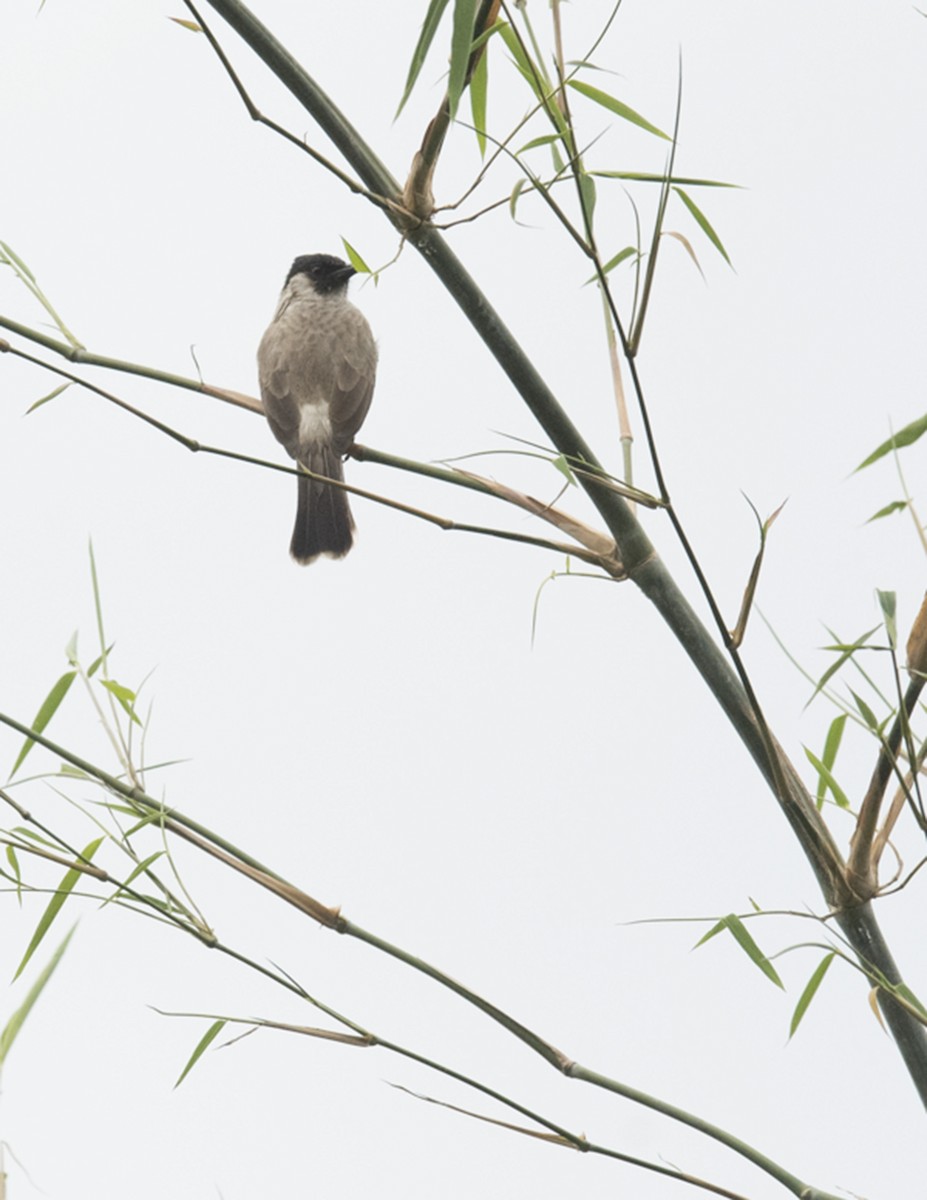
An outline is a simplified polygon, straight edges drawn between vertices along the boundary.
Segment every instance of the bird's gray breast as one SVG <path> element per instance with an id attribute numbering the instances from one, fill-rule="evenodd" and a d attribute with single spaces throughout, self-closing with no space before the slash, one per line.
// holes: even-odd
<path id="1" fill-rule="evenodd" d="M 260 387 L 265 411 L 274 434 L 294 458 L 299 458 L 321 438 L 329 441 L 337 454 L 346 454 L 366 415 L 373 392 L 377 359 L 376 345 L 365 316 L 345 299 L 327 297 L 288 299 L 284 297 L 259 346 L 258 357 Z"/>

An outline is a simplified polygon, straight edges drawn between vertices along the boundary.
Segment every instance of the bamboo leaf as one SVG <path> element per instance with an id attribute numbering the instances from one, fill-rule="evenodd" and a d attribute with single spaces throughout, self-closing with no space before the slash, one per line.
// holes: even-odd
<path id="1" fill-rule="evenodd" d="M 537 99 L 542 99 L 542 93 L 538 85 L 539 73 L 534 71 L 530 60 L 527 56 L 520 41 L 512 27 L 508 23 L 502 22 L 499 27 L 499 33 L 512 56 L 519 72 L 528 83 L 532 91 Z"/>
<path id="2" fill-rule="evenodd" d="M 857 693 L 850 689 L 852 695 L 859 711 L 867 725 L 871 730 L 877 734 L 881 734 L 881 727 L 873 711 L 868 705 Z"/>
<path id="3" fill-rule="evenodd" d="M 76 929 L 74 925 L 57 948 L 29 991 L 23 1001 L 13 1013 L 0 1033 L 0 1067 L 1 1069 L 18 1034 L 63 956 Z"/>
<path id="4" fill-rule="evenodd" d="M 677 231 L 667 230 L 662 230 L 660 237 L 671 237 L 678 241 L 684 248 L 693 262 L 700 274 L 704 279 L 704 273 L 694 249 L 688 239 L 681 233 Z"/>
<path id="5" fill-rule="evenodd" d="M 558 133 L 553 133 L 540 136 L 532 139 L 521 147 L 517 152 L 516 157 L 521 154 L 529 150 L 548 145 L 559 140 L 561 135 Z"/>
<path id="6" fill-rule="evenodd" d="M 859 471 L 877 461 L 895 449 L 901 449 L 913 444 L 927 431 L 927 413 L 899 431 L 880 445 L 865 459 L 856 467 L 854 473 Z"/>
<path id="7" fill-rule="evenodd" d="M 44 730 L 66 696 L 77 674 L 75 670 L 63 674 L 55 683 L 43 701 L 31 725 L 34 732 L 41 734 Z M 17 757 L 10 774 L 10 779 L 14 776 L 35 743 L 33 739 L 27 738 Z"/>
<path id="8" fill-rule="evenodd" d="M 13 977 L 18 978 L 41 943 L 70 894 L 82 876 L 82 872 L 71 867 L 65 874 L 45 909 L 34 932 L 26 951 Z M 90 842 L 82 854 L 81 858 L 90 862 L 104 839 L 100 837 Z"/>
<path id="9" fill-rule="evenodd" d="M 602 274 L 607 275 L 615 268 L 630 257 L 637 254 L 637 247 L 629 246 L 624 248 L 605 263 L 601 268 Z M 596 273 L 585 282 L 587 284 L 597 281 L 599 277 Z"/>
<path id="10" fill-rule="evenodd" d="M 695 944 L 697 948 L 725 929 L 729 931 L 737 943 L 742 948 L 749 958 L 774 985 L 784 990 L 784 986 L 773 965 L 763 953 L 738 916 L 732 913 L 721 919 L 706 935 Z"/>
<path id="11" fill-rule="evenodd" d="M 880 627 L 876 626 L 859 637 L 855 642 L 842 646 L 840 655 L 837 660 L 828 667 L 817 682 L 814 692 L 808 702 L 809 705 L 842 666 L 863 646 L 867 643 L 869 639 Z"/>
<path id="12" fill-rule="evenodd" d="M 828 770 L 832 771 L 842 739 L 848 717 L 846 713 L 841 713 L 832 721 L 825 739 L 824 749 L 820 760 Z M 825 782 L 820 775 L 817 795 L 817 799 L 823 802 Z"/>
<path id="13" fill-rule="evenodd" d="M 404 90 L 394 118 L 398 118 L 412 91 L 422 68 L 448 2 L 448 0 L 431 0 L 422 27 L 419 38 L 414 50 Z"/>
<path id="14" fill-rule="evenodd" d="M 879 510 L 867 519 L 866 523 L 870 523 L 877 520 L 893 514 L 897 512 L 906 510 L 909 506 L 908 501 L 903 500 L 893 502 Z"/>
<path id="15" fill-rule="evenodd" d="M 789 1039 L 793 1036 L 820 986 L 835 956 L 835 952 L 831 952 L 825 956 L 815 969 L 802 992 L 797 1003 L 791 1019 L 789 1031 Z"/>
<path id="16" fill-rule="evenodd" d="M 807 747 L 803 747 L 805 755 L 818 773 L 817 799 L 822 802 L 824 798 L 824 790 L 830 790 L 836 803 L 840 808 L 849 809 L 850 805 L 846 795 L 837 782 L 828 766 Z"/>
<path id="17" fill-rule="evenodd" d="M 198 1043 L 183 1069 L 174 1086 L 177 1089 L 209 1046 L 227 1024 L 225 1020 L 220 1019 L 213 1022 Z"/>
<path id="18" fill-rule="evenodd" d="M 451 119 L 455 117 L 460 98 L 466 85 L 467 76 L 474 37 L 474 30 L 479 0 L 455 0 L 452 29 L 450 69 L 448 84 L 448 106 Z"/>
<path id="19" fill-rule="evenodd" d="M 883 614 L 884 622 L 890 645 L 893 650 L 897 649 L 897 624 L 896 617 L 897 599 L 895 591 L 885 591 L 877 589 L 877 597 Z"/>
<path id="20" fill-rule="evenodd" d="M 26 411 L 25 415 L 29 415 L 64 392 L 71 386 L 70 381 L 60 385 L 32 404 Z"/>
<path id="21" fill-rule="evenodd" d="M 586 221 L 591 227 L 596 203 L 596 188 L 594 179 L 584 171 L 580 171 L 578 175 L 578 182 Z"/>
<path id="22" fill-rule="evenodd" d="M 582 95 L 610 111 L 614 114 L 654 135 L 666 140 L 670 140 L 669 135 L 652 124 L 634 110 L 608 93 L 576 79 L 567 80 L 567 85 Z"/>
<path id="23" fill-rule="evenodd" d="M 688 209 L 703 232 L 729 265 L 732 265 L 728 254 L 718 235 L 702 211 L 682 188 L 674 186 L 672 190 L 678 195 Z"/>
<path id="24" fill-rule="evenodd" d="M 169 17 L 168 19 L 186 29 L 195 33 L 203 33 L 202 27 L 197 22 L 188 19 L 173 17 Z"/>
<path id="25" fill-rule="evenodd" d="M 132 721 L 141 726 L 141 722 L 134 710 L 136 695 L 132 690 L 111 679 L 105 679 L 100 681 L 102 687 L 108 691 L 117 701 Z"/>
<path id="26" fill-rule="evenodd" d="M 680 177 L 649 172 L 634 172 L 611 170 L 596 170 L 589 173 L 599 177 L 616 179 L 634 182 L 682 185 L 690 187 L 699 187 L 735 189 L 741 189 L 742 185 L 727 182 L 691 177 Z"/>
<path id="27" fill-rule="evenodd" d="M 348 258 L 350 265 L 354 267 L 355 271 L 360 274 L 371 274 L 370 268 L 358 251 L 342 236 L 341 240 Z"/>
<path id="28" fill-rule="evenodd" d="M 472 120 L 476 135 L 479 151 L 481 158 L 485 157 L 487 142 L 486 133 L 488 83 L 488 55 L 484 52 L 479 58 L 472 75 L 469 88 Z"/>

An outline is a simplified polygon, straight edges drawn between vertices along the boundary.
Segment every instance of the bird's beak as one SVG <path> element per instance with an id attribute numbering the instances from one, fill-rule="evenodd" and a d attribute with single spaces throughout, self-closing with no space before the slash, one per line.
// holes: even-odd
<path id="1" fill-rule="evenodd" d="M 349 264 L 346 264 L 333 273 L 334 277 L 339 281 L 346 281 L 357 273 L 356 268 Z"/>

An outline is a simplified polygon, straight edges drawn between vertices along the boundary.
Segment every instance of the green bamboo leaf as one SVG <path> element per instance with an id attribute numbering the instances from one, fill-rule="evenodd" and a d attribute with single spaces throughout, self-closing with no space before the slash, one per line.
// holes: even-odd
<path id="1" fill-rule="evenodd" d="M 17 897 L 21 904 L 22 895 L 21 886 L 22 881 L 21 870 L 15 847 L 11 845 L 7 845 L 6 850 L 6 858 L 16 883 L 16 889 Z"/>
<path id="2" fill-rule="evenodd" d="M 732 265 L 728 254 L 718 235 L 704 214 L 691 198 L 681 187 L 673 186 L 673 190 L 680 198 L 688 209 L 703 232 L 729 265 Z"/>
<path id="3" fill-rule="evenodd" d="M 44 730 L 64 699 L 76 676 L 77 671 L 70 671 L 63 674 L 55 683 L 43 701 L 31 725 L 34 732 L 41 734 Z M 17 757 L 10 774 L 10 779 L 14 776 L 35 743 L 33 739 L 27 738 Z"/>
<path id="4" fill-rule="evenodd" d="M 537 99 L 542 99 L 542 93 L 539 88 L 538 83 L 539 73 L 534 70 L 530 60 L 527 56 L 520 41 L 512 27 L 508 23 L 502 22 L 499 27 L 499 33 L 512 56 L 519 72 L 528 83 Z"/>
<path id="5" fill-rule="evenodd" d="M 87 671 L 88 678 L 92 678 L 103 664 L 106 662 L 114 647 L 115 643 L 111 643 L 93 662 Z"/>
<path id="6" fill-rule="evenodd" d="M 467 75 L 474 37 L 474 30 L 479 0 L 455 0 L 452 27 L 451 52 L 448 86 L 448 106 L 451 119 L 455 117 L 460 98 L 466 85 Z"/>
<path id="7" fill-rule="evenodd" d="M 833 768 L 848 718 L 846 713 L 841 713 L 832 721 L 825 739 L 825 745 L 822 760 L 828 768 Z"/>
<path id="8" fill-rule="evenodd" d="M 202 33 L 203 31 L 202 27 L 195 21 L 188 19 L 173 17 L 168 17 L 169 20 L 194 33 Z"/>
<path id="9" fill-rule="evenodd" d="M 342 236 L 341 240 L 348 258 L 350 265 L 354 267 L 356 272 L 360 274 L 371 274 L 370 269 L 366 262 L 356 249 Z"/>
<path id="10" fill-rule="evenodd" d="M 849 809 L 850 805 L 848 798 L 835 779 L 830 768 L 807 747 L 803 747 L 806 757 L 818 773 L 817 799 L 823 803 L 825 789 L 830 790 L 836 803 L 840 808 Z"/>
<path id="11" fill-rule="evenodd" d="M 76 929 L 75 924 L 57 948 L 20 1005 L 11 1016 L 0 1034 L 0 1067 L 1 1069 L 21 1028 L 58 965 Z"/>
<path id="12" fill-rule="evenodd" d="M 578 183 L 586 221 L 591 226 L 595 209 L 596 199 L 596 188 L 594 179 L 584 171 L 580 171 L 578 175 Z"/>
<path id="13" fill-rule="evenodd" d="M 835 952 L 831 952 L 825 956 L 815 969 L 804 989 L 797 1003 L 790 1022 L 789 1035 L 790 1040 L 795 1033 L 823 980 L 835 956 Z"/>
<path id="14" fill-rule="evenodd" d="M 741 189 L 742 185 L 721 181 L 693 177 L 669 176 L 660 173 L 619 171 L 613 170 L 597 170 L 590 173 L 603 178 L 609 178 L 635 182 L 680 185 L 691 187 L 726 188 Z"/>
<path id="15" fill-rule="evenodd" d="M 575 476 L 565 455 L 558 455 L 550 460 L 552 464 L 564 477 L 569 484 L 576 487 L 576 481 Z"/>
<path id="16" fill-rule="evenodd" d="M 82 878 L 83 872 L 71 867 L 65 874 L 61 882 L 45 908 L 24 955 L 13 977 L 14 980 L 18 978 L 41 943 L 76 884 Z M 101 837 L 90 842 L 83 852 L 81 858 L 87 861 L 91 860 L 104 839 Z"/>
<path id="17" fill-rule="evenodd" d="M 422 27 L 419 38 L 414 50 L 405 86 L 394 120 L 399 116 L 411 93 L 417 80 L 449 0 L 431 0 Z"/>
<path id="18" fill-rule="evenodd" d="M 472 123 L 474 127 L 481 159 L 485 157 L 487 141 L 486 134 L 488 83 L 488 56 L 485 52 L 479 57 L 470 82 L 470 96 Z"/>
<path id="19" fill-rule="evenodd" d="M 101 686 L 109 692 L 117 701 L 132 721 L 138 725 L 142 724 L 134 709 L 136 694 L 130 689 L 111 679 L 105 679 L 100 681 Z"/>
<path id="20" fill-rule="evenodd" d="M 854 473 L 859 471 L 877 461 L 895 449 L 902 449 L 916 442 L 927 430 L 927 413 L 902 429 L 880 445 L 865 459 L 856 467 Z"/>
<path id="21" fill-rule="evenodd" d="M 221 1019 L 213 1022 L 198 1043 L 174 1085 L 175 1089 L 180 1085 L 209 1046 L 219 1034 L 228 1022 Z"/>
<path id="22" fill-rule="evenodd" d="M 877 589 L 877 597 L 883 614 L 884 622 L 890 645 L 893 650 L 897 648 L 897 623 L 896 619 L 897 599 L 895 591 L 885 591 Z"/>
<path id="23" fill-rule="evenodd" d="M 36 283 L 35 277 L 24 261 L 18 256 L 6 242 L 0 241 L 0 263 L 12 266 L 15 272 L 23 276 L 34 284 Z"/>
<path id="24" fill-rule="evenodd" d="M 608 275 L 612 270 L 630 257 L 636 255 L 637 251 L 636 247 L 628 246 L 620 251 L 605 263 L 602 267 L 602 274 Z M 596 274 L 591 276 L 586 282 L 587 284 L 595 281 L 600 277 Z"/>
<path id="25" fill-rule="evenodd" d="M 721 919 L 696 945 L 697 948 L 726 928 L 750 959 L 769 980 L 784 991 L 784 986 L 773 965 L 763 953 L 738 916 L 732 913 Z"/>
<path id="26" fill-rule="evenodd" d="M 518 200 L 528 181 L 523 178 L 519 178 L 516 182 L 513 188 L 510 196 L 508 205 L 510 216 L 514 221 L 516 218 L 516 209 Z"/>
<path id="27" fill-rule="evenodd" d="M 29 415 L 64 392 L 71 386 L 70 381 L 60 385 L 32 404 L 26 411 L 25 415 Z"/>
<path id="28" fill-rule="evenodd" d="M 667 134 L 649 122 L 645 118 L 625 104 L 609 94 L 601 90 L 576 79 L 567 80 L 567 85 L 594 102 L 604 107 L 621 118 L 665 140 L 671 140 Z"/>
<path id="29" fill-rule="evenodd" d="M 877 734 L 881 734 L 881 726 L 871 708 L 866 703 L 857 693 L 850 689 L 852 695 L 859 711 L 868 727 Z"/>
<path id="30" fill-rule="evenodd" d="M 906 510 L 909 506 L 909 502 L 905 500 L 893 502 L 878 511 L 868 518 L 865 523 L 870 523 L 900 511 Z"/>
<path id="31" fill-rule="evenodd" d="M 147 857 L 136 865 L 128 877 L 119 886 L 116 892 L 110 897 L 108 897 L 105 903 L 108 904 L 117 898 L 123 892 L 130 888 L 135 879 L 147 871 L 153 863 L 164 855 L 166 851 L 158 850 Z M 127 833 L 127 837 L 136 831 L 132 830 Z"/>
<path id="32" fill-rule="evenodd" d="M 734 914 L 729 914 L 725 919 L 729 929 L 735 939 L 751 960 L 775 985 L 784 991 L 784 986 L 773 965 L 763 953 L 746 928 L 742 921 Z"/>
<path id="33" fill-rule="evenodd" d="M 559 140 L 561 135 L 558 133 L 553 133 L 540 136 L 532 139 L 520 148 L 516 153 L 516 157 L 521 154 L 529 150 L 548 145 Z"/>
<path id="34" fill-rule="evenodd" d="M 722 920 L 717 923 L 695 943 L 693 949 L 698 948 L 725 930 L 727 928 L 726 921 Z"/>
<path id="35" fill-rule="evenodd" d="M 837 660 L 828 667 L 819 679 L 812 695 L 808 702 L 809 705 L 842 666 L 862 647 L 867 643 L 869 639 L 881 627 L 877 625 L 862 635 L 854 642 L 840 647 L 841 653 Z"/>

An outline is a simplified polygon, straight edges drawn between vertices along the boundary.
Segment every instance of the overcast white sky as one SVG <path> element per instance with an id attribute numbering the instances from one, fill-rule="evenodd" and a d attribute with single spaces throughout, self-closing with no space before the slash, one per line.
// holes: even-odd
<path id="1" fill-rule="evenodd" d="M 25 417 L 56 380 L 7 357 L 0 361 L 0 709 L 27 721 L 65 664 L 64 645 L 76 628 L 85 662 L 97 652 L 86 543 L 93 538 L 116 677 L 152 703 L 147 759 L 184 761 L 148 778 L 151 789 L 365 927 L 447 969 L 585 1064 L 720 1123 L 816 1186 L 882 1200 L 923 1194 L 922 1112 L 911 1086 L 853 971 L 836 968 L 796 1038 L 787 1045 L 789 1015 L 820 955 L 810 950 L 779 958 L 783 995 L 725 939 L 689 953 L 705 925 L 629 926 L 642 918 L 720 915 L 749 907 L 821 910 L 813 878 L 756 771 L 672 638 L 633 586 L 559 578 L 542 589 L 534 645 L 531 614 L 540 585 L 564 560 L 540 550 L 448 532 L 357 499 L 358 544 L 347 560 L 300 569 L 287 558 L 296 487 L 291 477 L 189 453 L 100 399 L 74 389 Z M 706 278 L 667 240 L 639 362 L 673 498 L 732 622 L 756 544 L 744 491 L 764 515 L 789 498 L 772 536 L 758 603 L 798 657 L 820 673 L 827 625 L 849 639 L 878 622 L 874 588 L 896 588 L 904 634 L 923 596 L 924 564 L 908 521 L 863 522 L 900 491 L 890 465 L 848 477 L 876 443 L 925 411 L 925 138 L 927 23 L 910 4 L 627 0 L 595 60 L 611 73 L 593 79 L 665 129 L 672 125 L 680 49 L 685 80 L 678 172 L 742 183 L 744 190 L 698 194 L 734 260 L 731 272 L 678 205 L 667 223 L 693 240 Z M 206 1057 L 176 1093 L 171 1087 L 205 1024 L 159 1017 L 150 1007 L 318 1023 L 316 1014 L 250 973 L 149 921 L 73 903 L 47 949 L 81 913 L 71 950 L 8 1060 L 0 1116 L 13 1200 L 293 1195 L 340 1197 L 685 1196 L 684 1186 L 516 1136 L 407 1097 L 387 1081 L 503 1117 L 471 1093 L 392 1056 L 268 1032 Z M 246 115 L 205 42 L 169 21 L 181 4 L 6 4 L 0 62 L 4 179 L 0 234 L 28 263 L 68 324 L 91 350 L 189 375 L 240 391 L 256 392 L 255 350 L 293 256 L 353 243 L 372 265 L 395 256 L 397 236 L 378 213 Z M 630 1105 L 564 1080 L 448 994 L 180 852 L 183 879 L 223 939 L 243 952 L 279 964 L 317 997 L 380 1034 L 472 1074 L 592 1139 L 693 1172 L 762 1200 L 786 1193 L 732 1155 Z M 501 434 L 543 440 L 512 389 L 428 270 L 408 248 L 376 286 L 351 285 L 381 346 L 378 386 L 362 442 L 424 461 L 513 446 Z M 453 231 L 452 243 L 607 465 L 620 464 L 601 317 L 586 265 L 537 203 Z M 401 178 L 442 93 L 443 39 L 400 121 L 391 122 L 425 5 L 255 3 L 256 9 Z M 86 374 L 200 441 L 283 462 L 283 452 L 256 416 L 130 376 Z M 825 703 L 802 713 L 810 690 L 755 618 L 744 653 L 769 717 L 802 772 L 834 713 Z M 522 516 L 469 493 L 352 462 L 349 481 L 451 517 L 540 533 Z M 912 987 L 924 991 L 921 877 L 879 912 Z M 260 107 L 329 154 L 306 117 L 216 18 L 215 27 Z M 660 171 L 664 145 L 621 124 L 594 145 L 595 167 Z M 115 767 L 105 739 L 76 688 L 49 733 L 105 767 Z M 11 977 L 44 903 L 4 901 L 0 977 Z M 493 48 L 490 121 L 503 134 L 528 103 L 499 46 Z M 436 183 L 440 202 L 455 200 L 480 164 L 471 135 L 454 132 Z M 14 793 L 43 820 L 89 842 L 92 832 L 46 782 Z M 555 473 L 514 456 L 477 460 L 475 468 L 552 498 Z M 619 185 L 600 190 L 601 239 L 610 254 L 634 238 L 630 208 Z M 568 58 L 584 53 L 610 6 L 564 6 Z M 0 313 L 37 328 L 46 317 L 8 270 L 0 270 Z M 767 953 L 823 936 L 814 925 L 772 920 L 751 926 Z M 839 764 L 844 789 L 860 797 L 873 747 L 854 733 Z M 646 516 L 647 529 L 693 599 L 697 595 L 663 517 Z M 609 128 L 602 109 L 576 105 L 586 141 Z M 505 167 L 484 186 L 484 203 L 506 195 L 514 176 Z M 1 994 L 0 1018 L 19 1003 L 33 975 Z M 2 774 L 13 764 L 19 740 L 0 731 Z M 905 460 L 915 496 L 924 473 L 923 452 Z M 899 842 L 910 867 L 922 849 L 908 833 Z M 836 815 L 832 825 L 843 847 L 852 827 Z M 647 223 L 655 194 L 634 192 Z M 594 519 L 573 491 L 560 503 Z M 528 5 L 546 37 L 547 5 Z"/>

